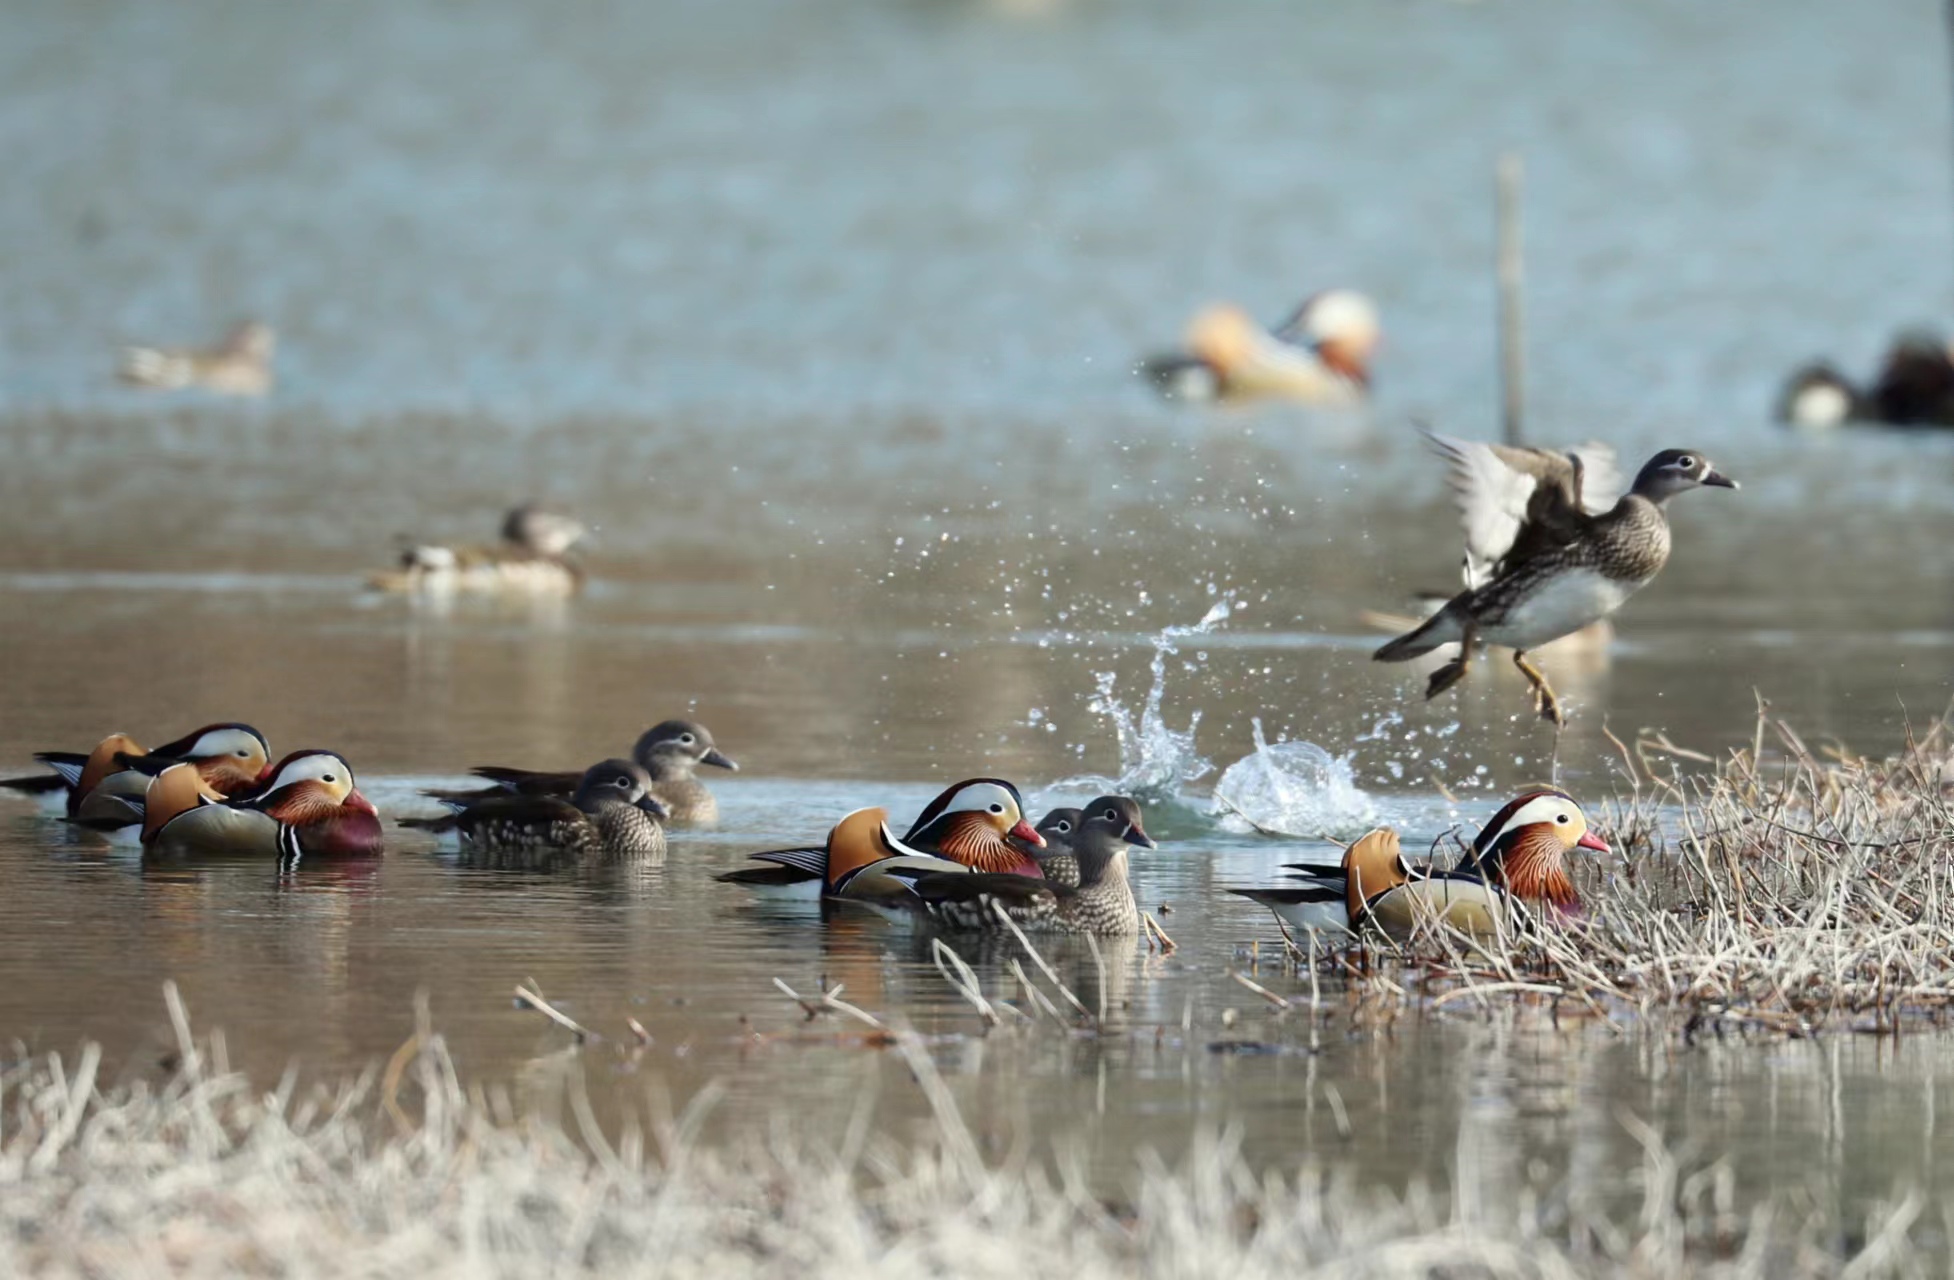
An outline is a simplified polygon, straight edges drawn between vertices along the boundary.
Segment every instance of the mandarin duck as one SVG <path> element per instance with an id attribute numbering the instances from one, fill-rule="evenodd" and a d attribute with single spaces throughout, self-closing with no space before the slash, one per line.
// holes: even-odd
<path id="1" fill-rule="evenodd" d="M 358 791 L 351 767 L 335 751 L 305 750 L 289 754 L 270 771 L 270 782 L 248 800 L 227 800 L 189 764 L 170 765 L 152 778 L 143 801 L 142 840 L 145 859 L 209 857 L 265 857 L 291 866 L 306 857 L 362 857 L 380 854 L 384 837 L 375 807 Z"/>
<path id="2" fill-rule="evenodd" d="M 456 834 L 464 850 L 492 854 L 558 852 L 588 859 L 603 856 L 650 856 L 664 853 L 667 839 L 662 823 L 668 811 L 652 792 L 650 775 L 634 761 L 613 757 L 584 771 L 570 801 L 551 795 L 493 792 L 481 799 L 448 802 L 452 811 L 441 818 L 402 818 L 401 827 Z"/>
<path id="3" fill-rule="evenodd" d="M 1458 440 L 1425 432 L 1434 449 L 1448 461 L 1465 531 L 1464 589 L 1424 623 L 1379 648 L 1372 656 L 1380 662 L 1409 661 L 1446 644 L 1459 644 L 1459 656 L 1431 675 L 1425 697 L 1435 696 L 1463 679 L 1479 647 L 1489 643 L 1512 648 L 1514 664 L 1532 687 L 1536 711 L 1558 727 L 1565 722 L 1559 701 L 1543 674 L 1527 660 L 1527 652 L 1609 616 L 1657 575 L 1669 557 L 1671 540 L 1664 505 L 1673 495 L 1703 486 L 1737 489 L 1705 455 L 1671 448 L 1655 455 L 1642 469 L 1629 491 L 1616 500 L 1612 450 L 1598 444 L 1564 452 Z"/>
<path id="4" fill-rule="evenodd" d="M 1200 402 L 1237 398 L 1281 398 L 1322 405 L 1345 406 L 1361 403 L 1370 393 L 1369 363 L 1382 334 L 1375 306 L 1366 296 L 1351 290 L 1337 289 L 1314 294 L 1274 331 L 1264 329 L 1239 307 L 1223 305 L 1206 308 L 1195 316 L 1186 335 L 1187 354 L 1158 357 L 1143 362 L 1141 370 L 1167 399 Z"/>
<path id="5" fill-rule="evenodd" d="M 1508 802 L 1485 824 L 1457 865 L 1449 870 L 1414 868 L 1405 859 L 1397 832 L 1386 827 L 1372 832 L 1350 845 L 1339 864 L 1286 863 L 1290 883 L 1264 889 L 1233 889 L 1229 891 L 1266 906 L 1287 924 L 1312 934 L 1353 935 L 1368 925 L 1399 936 L 1426 919 L 1437 919 L 1471 934 L 1496 933 L 1509 899 L 1563 914 L 1575 914 L 1582 907 L 1564 859 L 1574 847 L 1608 853 L 1609 847 L 1590 831 L 1585 815 L 1569 794 L 1552 788 L 1535 788 Z"/>
<path id="6" fill-rule="evenodd" d="M 69 818 L 88 825 L 115 828 L 141 821 L 141 802 L 152 777 L 170 764 L 192 764 L 207 784 L 224 798 L 245 797 L 268 780 L 270 757 L 265 737 L 249 725 L 231 722 L 209 725 L 148 752 L 126 734 L 109 734 L 90 753 L 42 752 L 34 756 L 54 772 L 0 780 L 0 787 L 44 796 L 61 804 Z"/>
<path id="7" fill-rule="evenodd" d="M 959 783 L 945 790 L 926 807 L 899 842 L 905 852 L 937 857 L 974 870 L 1041 878 L 1040 868 L 1031 851 L 1045 848 L 1045 839 L 1023 819 L 1021 798 L 1015 785 L 998 779 L 975 779 Z M 828 846 L 776 850 L 752 854 L 754 860 L 772 865 L 735 870 L 718 875 L 718 880 L 757 888 L 794 890 L 833 885 L 839 873 L 831 864 Z"/>
<path id="8" fill-rule="evenodd" d="M 667 807 L 672 822 L 693 825 L 710 825 L 718 819 L 718 804 L 711 791 L 694 774 L 701 764 L 736 772 L 739 764 L 718 749 L 710 732 L 695 720 L 675 719 L 660 723 L 642 734 L 633 748 L 632 757 L 650 776 L 652 793 Z M 577 790 L 582 774 L 544 772 L 493 766 L 473 767 L 472 774 L 495 784 L 489 787 L 464 790 L 430 790 L 422 793 L 444 803 L 471 802 L 505 794 L 568 797 Z"/>

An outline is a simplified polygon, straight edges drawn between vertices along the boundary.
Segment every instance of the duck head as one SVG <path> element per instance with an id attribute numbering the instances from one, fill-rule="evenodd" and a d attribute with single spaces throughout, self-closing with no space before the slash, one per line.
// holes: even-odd
<path id="1" fill-rule="evenodd" d="M 548 558 L 559 558 L 588 534 L 588 528 L 574 518 L 547 511 L 530 503 L 512 509 L 506 516 L 501 531 L 504 540 L 523 549 Z"/>
<path id="2" fill-rule="evenodd" d="M 268 743 L 263 734 L 247 724 L 228 722 L 206 726 L 148 753 L 152 758 L 193 765 L 207 783 L 227 797 L 236 797 L 250 793 L 270 781 L 270 761 Z"/>
<path id="3" fill-rule="evenodd" d="M 1140 805 L 1130 797 L 1111 795 L 1097 798 L 1081 809 L 1082 819 L 1073 837 L 1073 850 L 1079 864 L 1081 885 L 1092 885 L 1114 866 L 1124 867 L 1129 847 L 1158 848 L 1157 844 L 1144 830 Z"/>
<path id="4" fill-rule="evenodd" d="M 673 719 L 661 723 L 646 731 L 634 746 L 633 757 L 657 781 L 691 776 L 698 765 L 707 765 L 737 772 L 739 765 L 717 748 L 711 734 L 701 723 L 683 719 Z"/>
<path id="5" fill-rule="evenodd" d="M 1309 345 L 1328 368 L 1365 387 L 1370 384 L 1370 362 L 1381 340 L 1381 325 L 1376 306 L 1366 295 L 1351 289 L 1330 289 L 1307 298 L 1283 329 L 1285 335 Z"/>
<path id="6" fill-rule="evenodd" d="M 1346 908 L 1352 924 L 1362 918 L 1367 905 L 1383 894 L 1408 883 L 1411 877 L 1398 834 L 1390 828 L 1380 828 L 1365 835 L 1346 848 L 1343 860 L 1346 888 Z"/>
<path id="7" fill-rule="evenodd" d="M 572 802 L 585 813 L 594 813 L 606 805 L 619 804 L 634 806 L 661 820 L 670 817 L 670 810 L 651 793 L 652 781 L 647 771 L 634 761 L 613 757 L 585 771 Z"/>
<path id="8" fill-rule="evenodd" d="M 1014 872 L 1036 876 L 1040 873 L 1029 852 L 1045 848 L 1045 839 L 1023 818 L 1021 797 L 1015 786 L 1003 780 L 983 778 L 963 781 L 942 792 L 922 813 L 903 838 L 904 843 L 987 872 Z"/>
<path id="9" fill-rule="evenodd" d="M 1740 487 L 1736 481 L 1718 472 L 1711 460 L 1700 452 L 1686 449 L 1666 449 L 1650 459 L 1641 470 L 1633 486 L 1633 493 L 1659 504 L 1678 493 L 1704 486 L 1735 490 Z"/>
<path id="10" fill-rule="evenodd" d="M 343 757 L 334 752 L 314 749 L 294 752 L 278 762 L 263 793 L 247 803 L 289 825 L 300 827 L 337 818 L 349 812 L 377 819 L 377 810 L 357 789 L 353 771 Z"/>
<path id="11" fill-rule="evenodd" d="M 1515 897 L 1567 907 L 1578 905 L 1578 895 L 1566 872 L 1565 854 L 1578 847 L 1608 853 L 1610 847 L 1592 832 L 1580 806 L 1566 793 L 1554 788 L 1538 788 L 1513 799 L 1490 820 L 1474 840 L 1471 857 L 1487 880 L 1500 884 Z"/>
<path id="12" fill-rule="evenodd" d="M 222 355 L 241 358 L 260 363 L 269 363 L 275 354 L 276 342 L 275 330 L 268 323 L 255 319 L 240 323 L 227 334 L 219 349 Z"/>
<path id="13" fill-rule="evenodd" d="M 1047 848 L 1056 851 L 1069 850 L 1073 838 L 1083 821 L 1083 811 L 1076 808 L 1060 808 L 1051 810 L 1040 820 L 1035 829 L 1044 838 Z"/>

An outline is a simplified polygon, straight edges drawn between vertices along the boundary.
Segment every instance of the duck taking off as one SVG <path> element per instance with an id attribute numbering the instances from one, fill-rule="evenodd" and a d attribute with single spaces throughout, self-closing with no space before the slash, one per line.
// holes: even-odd
<path id="1" fill-rule="evenodd" d="M 1626 494 L 1619 497 L 1613 451 L 1595 443 L 1562 452 L 1461 440 L 1425 432 L 1434 449 L 1448 461 L 1465 531 L 1464 589 L 1422 625 L 1380 647 L 1372 656 L 1382 662 L 1407 661 L 1448 643 L 1460 644 L 1459 656 L 1432 675 L 1425 696 L 1434 697 L 1464 678 L 1478 646 L 1490 643 L 1514 649 L 1514 663 L 1532 687 L 1536 711 L 1558 727 L 1565 722 L 1559 701 L 1543 674 L 1527 660 L 1527 652 L 1610 615 L 1658 574 L 1670 555 L 1671 539 L 1663 504 L 1677 493 L 1703 486 L 1737 489 L 1705 455 L 1689 449 L 1667 449 L 1649 459 Z"/>

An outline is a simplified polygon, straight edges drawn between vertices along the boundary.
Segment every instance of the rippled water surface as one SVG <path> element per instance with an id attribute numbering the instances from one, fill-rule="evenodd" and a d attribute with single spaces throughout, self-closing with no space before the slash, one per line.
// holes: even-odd
<path id="1" fill-rule="evenodd" d="M 1569 1175 L 1614 1196 L 1640 1155 L 1627 1114 L 1759 1189 L 1793 1167 L 1819 1197 L 1864 1203 L 1911 1175 L 1945 1188 L 1954 1159 L 1932 1120 L 1940 1042 L 1672 1046 L 1601 1029 L 1434 1015 L 1320 1045 L 1225 976 L 1277 939 L 1258 909 L 1221 893 L 1321 847 L 1239 833 L 1210 815 L 1205 792 L 1256 740 L 1317 742 L 1349 775 L 1313 818 L 1345 833 L 1382 818 L 1422 843 L 1553 770 L 1584 796 L 1611 792 L 1617 735 L 1651 731 L 1712 755 L 1747 740 L 1760 696 L 1813 740 L 1888 752 L 1954 696 L 1954 435 L 1786 436 L 1764 419 L 1778 377 L 1821 351 L 1865 369 L 1896 324 L 1945 315 L 1954 283 L 1943 56 L 1936 6 L 1791 4 L 985 5 L 781 3 L 550 7 L 9 6 L 0 100 L 14 198 L 0 204 L 9 305 L 0 309 L 0 767 L 123 729 L 153 743 L 221 718 L 345 752 L 390 815 L 477 762 L 573 767 L 622 750 L 653 720 L 694 713 L 741 762 L 717 831 L 679 836 L 662 866 L 556 877 L 467 870 L 406 832 L 373 867 L 159 870 L 0 797 L 0 1031 L 43 1049 L 100 1037 L 134 1073 L 168 1045 L 164 977 L 253 1070 L 328 1078 L 387 1057 L 411 1033 L 418 991 L 468 1074 L 547 1104 L 578 1073 L 608 1109 L 725 1086 L 712 1123 L 734 1130 L 784 1109 L 815 1130 L 840 1130 L 861 1096 L 892 1129 L 928 1114 L 904 1070 L 834 1022 L 805 1023 L 774 977 L 922 1027 L 988 1141 L 1072 1132 L 1109 1174 L 1207 1124 L 1238 1125 L 1258 1160 L 1322 1153 L 1388 1183 L 1471 1170 L 1501 1189 Z M 841 811 L 883 802 L 903 820 L 948 781 L 981 772 L 1019 778 L 1037 807 L 1123 767 L 1111 707 L 1136 717 L 1150 693 L 1192 747 L 1159 767 L 1195 775 L 1149 819 L 1165 845 L 1136 875 L 1182 946 L 1172 958 L 1056 947 L 1055 963 L 1109 1019 L 1104 1037 L 992 1036 L 906 932 L 751 900 L 708 878 L 756 849 L 816 839 Z M 1533 430 L 1543 440 L 1603 437 L 1633 460 L 1665 444 L 1705 449 L 1746 487 L 1677 501 L 1675 561 L 1625 612 L 1609 655 L 1547 661 L 1575 716 L 1558 748 L 1499 663 L 1429 706 L 1415 674 L 1371 664 L 1364 612 L 1452 579 L 1457 529 L 1412 420 L 1474 435 L 1493 430 L 1489 170 L 1501 148 L 1526 155 Z M 1328 282 L 1371 290 L 1389 332 L 1368 414 L 1190 410 L 1155 404 L 1125 372 L 1204 300 L 1230 296 L 1271 317 Z M 399 534 L 478 538 L 523 496 L 570 508 L 594 525 L 591 590 L 569 604 L 414 606 L 360 590 Z M 108 379 L 120 342 L 199 339 L 250 313 L 280 327 L 280 387 L 261 404 L 149 399 Z M 526 978 L 606 1037 L 583 1053 L 510 994 Z M 1263 1040 L 1282 1053 L 1215 1053 L 1219 1040 Z M 990 983 L 1010 956 L 972 953 Z M 654 1037 L 631 1054 L 627 1015 Z"/>

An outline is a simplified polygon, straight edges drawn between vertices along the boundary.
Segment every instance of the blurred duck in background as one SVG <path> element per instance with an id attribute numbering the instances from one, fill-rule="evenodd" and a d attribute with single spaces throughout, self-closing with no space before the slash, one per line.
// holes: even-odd
<path id="1" fill-rule="evenodd" d="M 271 326 L 258 319 L 237 324 L 217 346 L 209 350 L 157 348 L 135 346 L 124 349 L 118 371 L 123 382 L 156 390 L 181 390 L 194 387 L 225 395 L 262 396 L 272 390 L 276 335 Z"/>
<path id="2" fill-rule="evenodd" d="M 584 571 L 565 557 L 589 530 L 575 519 L 527 503 L 508 512 L 501 527 L 501 543 L 495 546 L 422 544 L 404 545 L 398 568 L 374 575 L 368 582 L 373 589 L 396 593 L 468 593 L 546 596 L 567 596 L 581 589 Z"/>
<path id="3" fill-rule="evenodd" d="M 1189 323 L 1185 353 L 1149 358 L 1139 367 L 1166 399 L 1202 403 L 1233 399 L 1272 398 L 1332 407 L 1361 405 L 1370 395 L 1370 361 L 1382 336 L 1377 309 L 1367 296 L 1349 289 L 1333 289 L 1313 295 L 1273 331 L 1264 328 L 1239 307 L 1224 304 L 1205 308 Z"/>
<path id="4" fill-rule="evenodd" d="M 1803 366 L 1792 375 L 1781 393 L 1774 413 L 1778 420 L 1800 428 L 1827 428 L 1856 422 L 1911 427 L 1954 427 L 1954 348 L 1936 332 L 1916 328 L 1897 335 L 1885 356 L 1876 380 L 1870 388 L 1858 389 L 1831 363 L 1820 361 Z"/>

